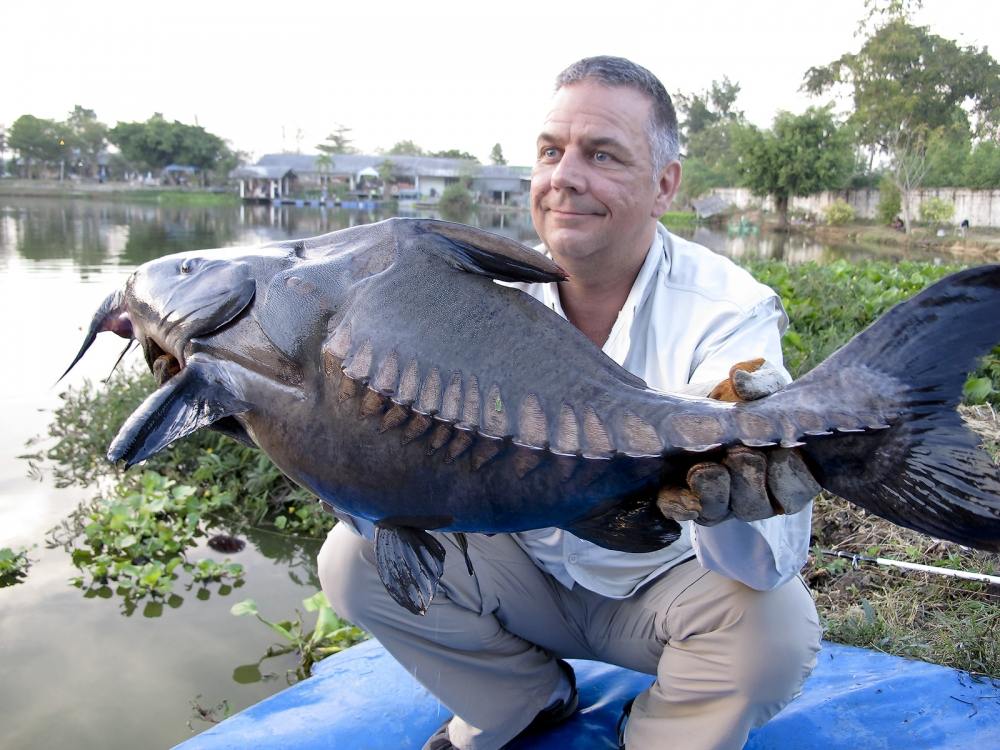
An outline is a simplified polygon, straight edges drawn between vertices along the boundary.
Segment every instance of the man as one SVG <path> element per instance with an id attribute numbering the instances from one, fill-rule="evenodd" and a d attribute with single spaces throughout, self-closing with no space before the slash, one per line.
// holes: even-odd
<path id="1" fill-rule="evenodd" d="M 441 586 L 425 617 L 410 615 L 386 594 L 374 567 L 372 545 L 340 523 L 325 544 L 318 561 L 324 590 L 336 611 L 368 630 L 456 715 L 425 743 L 426 750 L 496 750 L 518 735 L 566 719 L 578 703 L 572 673 L 564 658 L 592 658 L 655 674 L 657 682 L 634 701 L 625 729 L 626 748 L 739 748 L 752 728 L 766 721 L 794 696 L 815 663 L 820 632 L 812 599 L 798 575 L 809 547 L 810 499 L 817 488 L 794 450 L 765 454 L 736 448 L 721 463 L 703 462 L 688 472 L 689 487 L 661 489 L 658 504 L 669 515 L 687 520 L 681 539 L 658 553 L 632 554 L 608 551 L 556 529 L 495 536 L 469 535 L 469 554 L 476 574 L 470 577 L 461 554 L 447 554 Z M 663 85 L 648 71 L 619 57 L 584 58 L 559 75 L 552 107 L 541 129 L 531 191 L 532 218 L 546 250 L 570 275 L 561 285 L 524 285 L 525 290 L 568 319 L 613 358 L 660 390 L 754 398 L 775 391 L 788 377 L 778 366 L 785 315 L 775 295 L 728 261 L 666 232 L 658 222 L 680 185 L 675 114 Z M 730 374 L 730 365 L 763 356 L 772 366 Z M 455 553 L 456 541 L 444 534 L 437 537 Z"/>

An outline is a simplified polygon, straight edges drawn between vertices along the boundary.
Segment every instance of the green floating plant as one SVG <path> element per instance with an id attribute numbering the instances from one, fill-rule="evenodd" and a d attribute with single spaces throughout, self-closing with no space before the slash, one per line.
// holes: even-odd
<path id="1" fill-rule="evenodd" d="M 253 616 L 281 638 L 283 642 L 279 645 L 269 647 L 264 655 L 254 663 L 240 666 L 234 670 L 233 680 L 240 683 L 256 682 L 267 678 L 260 672 L 260 665 L 267 659 L 291 653 L 297 654 L 299 661 L 297 667 L 286 671 L 286 679 L 290 684 L 308 677 L 315 663 L 368 638 L 365 632 L 338 617 L 331 607 L 324 594 L 320 591 L 302 601 L 307 612 L 316 612 L 316 622 L 313 630 L 306 630 L 301 611 L 296 610 L 296 620 L 271 621 L 261 615 L 254 599 L 246 599 L 234 605 L 230 612 L 236 616 Z"/>

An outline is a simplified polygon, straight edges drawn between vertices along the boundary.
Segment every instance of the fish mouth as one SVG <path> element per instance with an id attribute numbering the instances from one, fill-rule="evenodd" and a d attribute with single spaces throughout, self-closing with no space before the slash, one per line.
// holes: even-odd
<path id="1" fill-rule="evenodd" d="M 147 364 L 151 371 L 158 387 L 162 386 L 172 378 L 184 369 L 184 364 L 180 359 L 164 349 L 154 338 L 147 338 L 144 347 L 144 352 Z"/>

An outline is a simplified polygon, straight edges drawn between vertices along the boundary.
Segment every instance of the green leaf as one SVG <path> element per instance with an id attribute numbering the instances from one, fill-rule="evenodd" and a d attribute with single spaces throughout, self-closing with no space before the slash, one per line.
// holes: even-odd
<path id="1" fill-rule="evenodd" d="M 236 616 L 251 615 L 258 615 L 259 613 L 257 603 L 252 599 L 249 598 L 235 604 L 231 608 L 231 614 Z"/>
<path id="2" fill-rule="evenodd" d="M 970 378 L 965 384 L 963 390 L 963 396 L 966 401 L 972 404 L 983 404 L 993 392 L 992 382 L 989 378 L 981 377 L 979 378 Z"/>
<path id="3" fill-rule="evenodd" d="M 278 515 L 275 519 L 274 523 L 275 527 L 281 530 L 285 529 L 287 525 L 288 521 L 287 517 L 283 515 Z"/>
<path id="4" fill-rule="evenodd" d="M 325 595 L 322 591 L 318 591 L 314 595 L 302 600 L 305 610 L 311 612 L 320 610 L 324 607 L 330 608 L 329 603 Z"/>

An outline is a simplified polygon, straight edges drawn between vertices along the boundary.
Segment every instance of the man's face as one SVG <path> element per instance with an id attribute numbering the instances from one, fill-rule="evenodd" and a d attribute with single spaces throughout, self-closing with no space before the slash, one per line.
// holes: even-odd
<path id="1" fill-rule="evenodd" d="M 533 225 L 557 262 L 587 259 L 602 263 L 628 259 L 648 249 L 655 221 L 665 212 L 679 183 L 679 165 L 675 162 L 660 175 L 654 176 L 647 128 L 652 104 L 645 95 L 631 88 L 607 86 L 587 80 L 561 88 L 556 94 L 537 141 L 536 163 L 532 172 L 531 199 Z"/>

